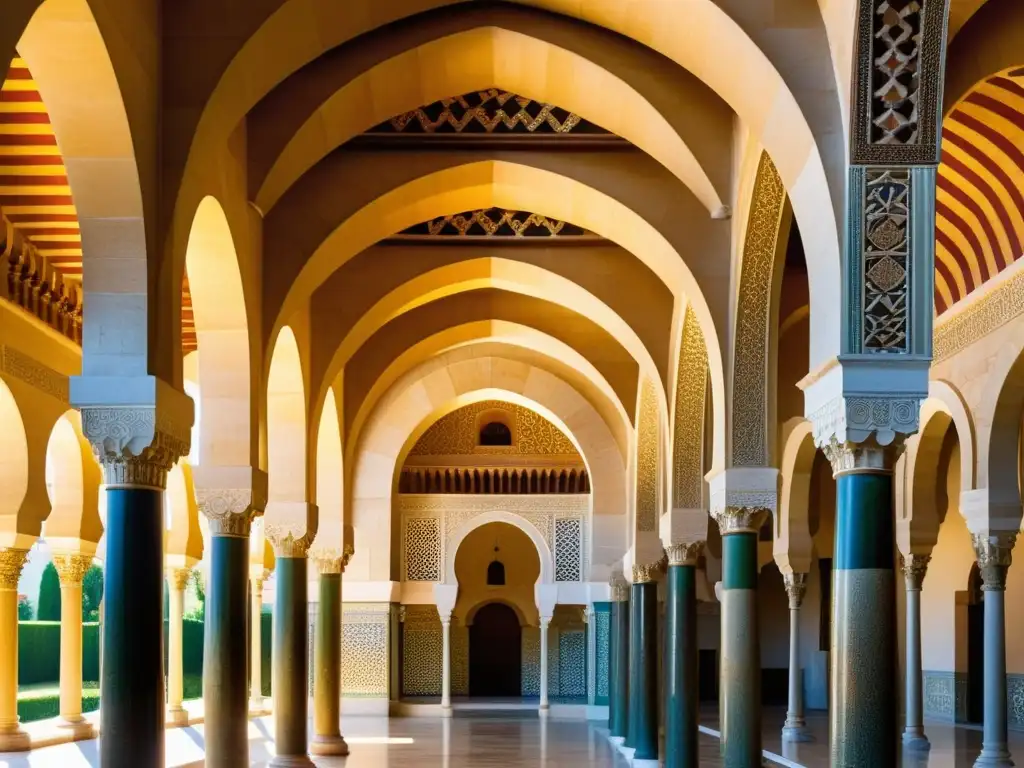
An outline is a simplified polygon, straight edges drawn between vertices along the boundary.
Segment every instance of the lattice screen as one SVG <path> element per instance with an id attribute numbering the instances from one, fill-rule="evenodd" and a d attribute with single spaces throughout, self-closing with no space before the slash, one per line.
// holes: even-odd
<path id="1" fill-rule="evenodd" d="M 586 686 L 586 647 L 585 632 L 576 630 L 561 630 L 558 635 L 559 651 L 559 696 L 571 698 L 585 698 L 587 693 Z"/>
<path id="2" fill-rule="evenodd" d="M 555 581 L 560 582 L 574 582 L 582 580 L 582 520 L 578 518 L 559 518 L 554 521 L 555 550 L 554 554 L 555 566 Z"/>
<path id="3" fill-rule="evenodd" d="M 440 520 L 433 518 L 407 518 L 405 522 L 406 581 L 442 581 L 441 562 L 442 549 Z"/>

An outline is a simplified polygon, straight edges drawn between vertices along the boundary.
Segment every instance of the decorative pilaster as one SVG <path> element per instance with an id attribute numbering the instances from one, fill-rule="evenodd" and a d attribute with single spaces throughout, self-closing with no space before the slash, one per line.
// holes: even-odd
<path id="1" fill-rule="evenodd" d="M 628 732 L 629 706 L 629 653 L 630 633 L 629 629 L 630 613 L 630 586 L 620 574 L 615 574 L 610 582 L 612 604 L 611 611 L 610 655 L 609 722 L 610 737 L 616 744 L 622 744 Z"/>
<path id="2" fill-rule="evenodd" d="M 349 748 L 340 731 L 341 661 L 341 597 L 342 575 L 352 553 L 352 548 L 346 548 L 343 552 L 335 550 L 322 550 L 316 553 L 316 561 L 320 576 L 319 585 L 319 602 L 316 624 L 314 655 L 314 737 L 310 747 L 311 753 L 319 755 L 348 755 Z"/>
<path id="3" fill-rule="evenodd" d="M 657 580 L 664 574 L 667 564 L 664 556 L 654 563 L 634 564 L 632 568 L 630 635 L 630 685 L 629 727 L 626 745 L 634 750 L 632 757 L 634 765 L 657 767 L 659 755 L 658 732 L 659 723 L 658 696 Z"/>
<path id="4" fill-rule="evenodd" d="M 971 535 L 983 581 L 984 599 L 984 714 L 982 751 L 975 763 L 975 768 L 1007 768 L 1014 765 L 1008 746 L 1005 620 L 1005 591 L 1007 572 L 1012 560 L 1012 552 L 1016 539 L 1016 532 L 991 532 Z"/>
<path id="5" fill-rule="evenodd" d="M 167 683 L 168 687 L 167 702 L 167 711 L 170 720 L 177 725 L 188 725 L 188 713 L 183 706 L 183 628 L 184 594 L 190 576 L 192 572 L 190 568 L 169 567 L 167 571 L 168 591 L 169 598 Z"/>
<path id="6" fill-rule="evenodd" d="M 541 615 L 539 619 L 539 635 L 540 647 L 539 652 L 540 656 L 539 663 L 539 717 L 546 717 L 549 713 L 549 631 L 552 617 Z"/>
<path id="7" fill-rule="evenodd" d="M 29 551 L 21 549 L 0 548 L 0 752 L 28 750 L 30 743 L 28 734 L 20 728 L 17 710 L 18 672 L 18 582 Z"/>
<path id="8" fill-rule="evenodd" d="M 718 523 L 723 542 L 723 561 L 721 639 L 722 646 L 720 699 L 723 761 L 727 768 L 741 768 L 761 764 L 761 691 L 760 650 L 757 607 L 758 543 L 759 531 L 774 508 L 774 496 L 769 495 L 762 499 L 750 499 L 754 504 L 740 506 L 727 503 L 724 507 L 713 508 L 712 517 Z"/>
<path id="9" fill-rule="evenodd" d="M 81 412 L 83 433 L 103 466 L 107 494 L 106 547 L 101 654 L 101 698 L 103 702 L 103 738 L 100 742 L 100 763 L 107 768 L 148 768 L 163 765 L 165 716 L 163 645 L 164 516 L 163 497 L 168 472 L 189 450 L 194 411 L 191 399 L 158 379 L 146 376 L 128 379 L 77 377 L 71 378 L 71 401 Z"/>
<path id="10" fill-rule="evenodd" d="M 233 468 L 214 467 L 197 473 L 203 482 L 196 491 L 197 502 L 209 525 L 211 558 L 205 619 L 203 687 L 206 741 L 206 764 L 212 768 L 226 768 L 248 760 L 249 674 L 247 667 L 246 628 L 249 616 L 249 536 L 252 520 L 264 511 L 267 494 L 267 474 L 249 467 Z M 244 477 L 245 486 L 237 488 L 209 487 L 209 477 L 229 469 Z M 253 628 L 254 635 L 260 630 L 257 623 Z M 257 657 L 252 660 L 253 667 L 259 665 Z"/>
<path id="11" fill-rule="evenodd" d="M 444 717 L 451 717 L 451 689 L 452 685 L 451 658 L 451 611 L 439 613 L 442 627 L 442 682 L 441 705 Z"/>
<path id="12" fill-rule="evenodd" d="M 704 541 L 671 544 L 665 548 L 668 560 L 665 614 L 665 664 L 664 675 L 667 705 L 664 727 L 665 739 L 664 763 L 666 768 L 695 768 L 698 764 L 699 685 L 698 658 L 696 580 L 698 561 L 704 549 Z"/>
<path id="13" fill-rule="evenodd" d="M 804 573 L 789 572 L 783 574 L 790 612 L 790 638 L 788 706 L 786 719 L 782 732 L 782 740 L 789 742 L 806 742 L 814 740 L 807 728 L 804 713 L 802 678 L 802 669 L 800 659 L 800 611 L 806 591 L 808 574 Z"/>
<path id="14" fill-rule="evenodd" d="M 921 629 L 921 609 L 920 598 L 922 585 L 930 559 L 930 555 L 922 554 L 911 554 L 906 556 L 900 553 L 900 567 L 905 579 L 906 599 L 906 642 L 905 727 L 902 739 L 906 748 L 920 751 L 929 750 L 930 744 L 924 732 L 923 721 L 923 683 Z"/>

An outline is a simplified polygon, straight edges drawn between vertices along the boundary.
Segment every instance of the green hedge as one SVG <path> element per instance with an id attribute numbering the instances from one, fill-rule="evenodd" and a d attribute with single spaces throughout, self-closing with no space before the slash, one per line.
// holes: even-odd
<path id="1" fill-rule="evenodd" d="M 59 695 L 51 692 L 43 692 L 38 695 L 25 694 L 19 695 L 17 707 L 20 720 L 24 723 L 57 717 L 60 713 L 59 700 Z M 84 713 L 96 711 L 99 707 L 99 692 L 97 688 L 83 690 L 82 705 L 82 712 Z"/>

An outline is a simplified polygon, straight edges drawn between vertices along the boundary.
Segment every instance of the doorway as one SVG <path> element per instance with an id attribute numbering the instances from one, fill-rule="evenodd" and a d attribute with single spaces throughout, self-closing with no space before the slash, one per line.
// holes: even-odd
<path id="1" fill-rule="evenodd" d="M 478 610 L 469 629 L 469 692 L 471 697 L 521 697 L 521 653 L 522 633 L 518 617 L 514 610 L 505 604 L 496 602 L 485 605 Z"/>
<path id="2" fill-rule="evenodd" d="M 984 594 L 980 570 L 975 562 L 969 577 L 968 592 L 967 673 L 967 722 L 979 724 L 983 722 L 984 692 L 983 680 L 984 676 Z"/>

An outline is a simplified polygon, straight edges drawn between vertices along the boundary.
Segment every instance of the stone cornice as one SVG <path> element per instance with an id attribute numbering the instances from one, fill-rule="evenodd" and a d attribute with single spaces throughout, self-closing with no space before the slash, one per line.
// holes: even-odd
<path id="1" fill-rule="evenodd" d="M 59 372 L 20 350 L 4 343 L 0 348 L 0 371 L 27 384 L 65 404 L 69 404 L 69 377 Z"/>
<path id="2" fill-rule="evenodd" d="M 933 334 L 933 361 L 938 363 L 950 358 L 1024 313 L 1024 261 L 1018 261 L 998 277 L 967 298 L 961 307 L 955 307 L 938 320 Z"/>

